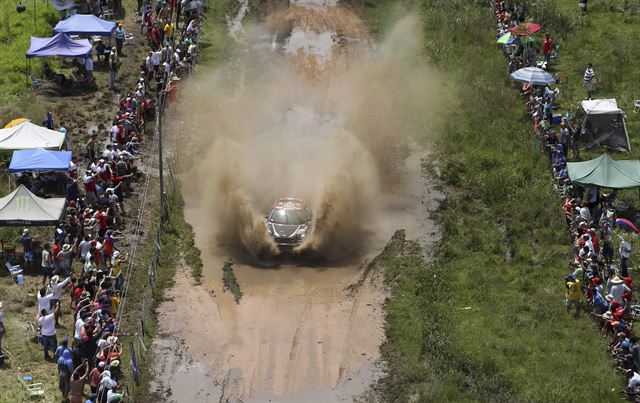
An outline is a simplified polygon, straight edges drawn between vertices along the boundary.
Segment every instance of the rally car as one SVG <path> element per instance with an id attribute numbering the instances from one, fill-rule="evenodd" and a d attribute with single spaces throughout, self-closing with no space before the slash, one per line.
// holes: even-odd
<path id="1" fill-rule="evenodd" d="M 311 217 L 311 212 L 305 205 L 304 201 L 296 198 L 280 198 L 275 201 L 266 217 L 266 231 L 274 240 L 277 245 L 281 247 L 291 247 L 297 245 L 303 241 L 310 231 Z"/>

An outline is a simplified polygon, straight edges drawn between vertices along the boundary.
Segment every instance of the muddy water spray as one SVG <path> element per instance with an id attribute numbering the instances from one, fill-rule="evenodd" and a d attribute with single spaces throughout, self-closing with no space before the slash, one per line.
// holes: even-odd
<path id="1" fill-rule="evenodd" d="M 259 43 L 258 37 L 278 36 L 278 52 L 271 46 L 255 46 L 240 54 L 236 63 L 221 69 L 186 90 L 192 102 L 186 103 L 185 116 L 201 115 L 200 119 L 187 121 L 187 130 L 198 132 L 207 156 L 199 163 L 195 175 L 199 198 L 209 201 L 210 217 L 217 230 L 216 242 L 233 246 L 241 245 L 255 257 L 277 254 L 277 249 L 265 230 L 263 216 L 275 198 L 286 196 L 306 198 L 314 213 L 313 232 L 298 251 L 331 260 L 340 259 L 366 249 L 369 237 L 380 223 L 378 217 L 385 214 L 378 196 L 389 189 L 402 173 L 398 171 L 399 162 L 407 156 L 409 144 L 416 141 L 423 143 L 434 123 L 438 102 L 430 101 L 439 97 L 432 72 L 422 61 L 419 48 L 420 30 L 417 18 L 409 17 L 399 22 L 382 44 L 372 46 L 363 24 L 351 11 L 338 7 L 293 7 L 269 15 L 264 25 L 246 28 L 246 43 Z"/>

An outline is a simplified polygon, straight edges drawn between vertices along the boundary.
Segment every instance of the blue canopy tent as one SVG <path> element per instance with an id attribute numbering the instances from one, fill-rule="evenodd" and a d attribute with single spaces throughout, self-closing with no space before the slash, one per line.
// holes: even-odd
<path id="1" fill-rule="evenodd" d="M 73 57 L 88 56 L 91 52 L 92 46 L 87 39 L 77 40 L 72 40 L 66 33 L 59 33 L 52 37 L 46 38 L 31 37 L 30 42 L 30 46 L 26 54 L 26 58 L 45 57 L 54 56 Z"/>
<path id="2" fill-rule="evenodd" d="M 72 40 L 66 33 L 59 33 L 52 37 L 46 38 L 30 37 L 30 46 L 26 53 L 27 63 L 26 76 L 27 82 L 29 81 L 30 67 L 30 58 L 41 57 L 59 56 L 66 57 L 75 57 L 88 56 L 92 50 L 92 46 L 87 39 L 77 40 Z"/>
<path id="3" fill-rule="evenodd" d="M 14 151 L 12 157 L 9 168 L 9 172 L 12 173 L 27 171 L 56 171 L 67 172 L 69 168 L 72 155 L 72 151 L 53 151 L 41 149 L 29 149 L 27 150 L 18 150 Z"/>
<path id="4" fill-rule="evenodd" d="M 107 21 L 99 18 L 92 14 L 76 14 L 68 18 L 59 22 L 54 29 L 54 33 L 64 33 L 68 35 L 104 36 L 108 37 L 112 35 L 116 28 L 116 23 L 111 21 Z"/>

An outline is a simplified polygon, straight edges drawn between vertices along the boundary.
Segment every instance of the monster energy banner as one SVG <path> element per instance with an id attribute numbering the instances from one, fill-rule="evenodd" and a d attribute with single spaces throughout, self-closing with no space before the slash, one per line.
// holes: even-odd
<path id="1" fill-rule="evenodd" d="M 53 198 L 49 199 L 39 198 L 21 184 L 14 192 L 0 199 L 0 226 L 38 226 L 57 225 L 63 213 L 66 201 L 64 198 Z"/>

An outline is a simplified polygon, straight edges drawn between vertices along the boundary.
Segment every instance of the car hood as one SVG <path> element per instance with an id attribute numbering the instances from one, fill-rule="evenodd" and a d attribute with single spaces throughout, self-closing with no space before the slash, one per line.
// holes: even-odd
<path id="1" fill-rule="evenodd" d="M 273 237 L 287 238 L 291 237 L 297 232 L 301 225 L 294 225 L 278 224 L 269 222 L 273 232 Z"/>

